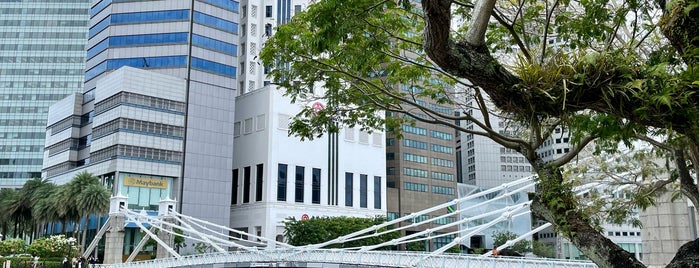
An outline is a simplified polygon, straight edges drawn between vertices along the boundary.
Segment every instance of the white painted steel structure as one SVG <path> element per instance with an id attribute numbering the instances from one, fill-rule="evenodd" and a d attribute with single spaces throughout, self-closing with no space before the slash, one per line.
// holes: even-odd
<path id="1" fill-rule="evenodd" d="M 442 225 L 414 234 L 397 238 L 380 244 L 363 246 L 358 248 L 322 249 L 324 247 L 398 231 L 405 227 L 390 229 L 383 228 L 394 225 L 398 222 L 414 219 L 425 214 L 489 194 L 497 196 L 484 203 L 490 202 L 530 188 L 535 184 L 534 177 L 528 177 L 458 199 L 328 241 L 323 243 L 297 247 L 188 216 L 170 210 L 166 212 L 162 211 L 157 216 L 130 210 L 121 206 L 118 214 L 124 216 L 127 222 L 134 223 L 161 246 L 166 248 L 173 258 L 158 259 L 147 261 L 102 265 L 97 267 L 212 267 L 219 265 L 240 267 L 263 266 L 283 267 L 288 266 L 297 267 L 310 266 L 317 267 L 324 264 L 347 264 L 384 267 L 578 267 L 597 267 L 592 262 L 548 259 L 528 258 L 490 257 L 490 252 L 480 255 L 444 254 L 445 251 L 482 230 L 514 216 L 529 213 L 530 202 L 520 203 L 477 216 L 464 218 L 453 223 Z M 170 230 L 175 227 L 182 230 L 182 236 L 192 240 L 207 243 L 215 253 L 181 256 L 153 234 L 155 229 L 174 235 L 181 235 Z M 430 239 L 455 233 L 456 237 L 451 243 L 430 253 L 388 251 L 375 250 L 381 248 Z M 432 235 L 438 231 L 456 225 L 472 222 L 496 215 L 496 219 L 465 229 L 451 233 Z M 503 249 L 549 226 L 543 225 L 502 245 L 497 249 Z M 585 185 L 575 190 L 582 192 L 596 185 Z M 426 224 L 432 221 L 413 222 L 410 226 Z M 258 241 L 243 239 L 239 237 L 249 237 Z"/>
<path id="2" fill-rule="evenodd" d="M 311 267 L 319 267 L 318 264 L 349 264 L 361 266 L 439 268 L 462 267 L 496 268 L 507 267 L 530 268 L 596 268 L 597 266 L 591 262 L 548 259 L 515 258 L 503 257 L 494 258 L 475 255 L 441 254 L 432 257 L 428 253 L 388 251 L 372 251 L 364 252 L 341 249 L 322 249 L 308 250 L 293 249 L 289 250 L 273 250 L 243 251 L 184 256 L 180 258 L 157 259 L 146 261 L 108 265 L 99 265 L 95 267 L 136 268 L 151 268 L 190 266 L 207 267 L 206 265 L 223 264 L 229 267 L 241 264 L 247 267 L 304 267 L 303 263 Z"/>

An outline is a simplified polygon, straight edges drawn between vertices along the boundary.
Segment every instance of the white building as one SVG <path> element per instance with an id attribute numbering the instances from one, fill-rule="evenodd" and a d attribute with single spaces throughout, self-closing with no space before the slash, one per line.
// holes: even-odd
<path id="1" fill-rule="evenodd" d="M 386 214 L 385 136 L 383 132 L 368 133 L 354 128 L 343 128 L 334 140 L 328 135 L 309 141 L 302 141 L 297 137 L 289 136 L 289 123 L 292 117 L 301 110 L 301 104 L 291 104 L 289 98 L 282 96 L 282 92 L 271 85 L 240 96 L 236 99 L 235 146 L 233 178 L 233 194 L 231 198 L 231 227 L 279 241 L 283 239 L 283 220 L 289 217 L 300 219 L 308 217 L 341 216 L 368 217 Z"/>

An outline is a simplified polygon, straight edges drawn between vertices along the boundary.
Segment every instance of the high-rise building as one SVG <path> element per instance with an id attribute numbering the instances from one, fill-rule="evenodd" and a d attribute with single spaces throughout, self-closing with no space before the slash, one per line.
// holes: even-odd
<path id="1" fill-rule="evenodd" d="M 225 225 L 229 223 L 233 148 L 233 124 L 234 120 L 239 6 L 238 1 L 209 0 L 117 1 L 94 1 L 90 9 L 90 23 L 84 92 L 61 102 L 52 107 L 49 115 L 43 172 L 46 177 L 58 183 L 69 181 L 76 172 L 86 170 L 113 184 L 114 193 L 129 196 L 129 207 L 148 209 L 157 205 L 160 198 L 169 197 L 177 200 L 182 213 L 218 224 Z"/>
<path id="2" fill-rule="evenodd" d="M 403 139 L 392 136 L 387 137 L 386 152 L 388 208 L 388 218 L 392 219 L 404 216 L 450 201 L 458 196 L 456 176 L 456 161 L 455 148 L 456 142 L 454 129 L 447 126 L 415 122 L 415 124 L 403 124 L 402 129 Z M 455 215 L 442 218 L 431 223 L 431 225 L 410 228 L 405 231 L 407 235 L 440 225 L 448 224 L 457 220 L 459 216 Z M 446 114 L 453 114 L 453 109 L 436 103 L 429 103 L 429 99 L 421 99 L 417 102 L 424 106 Z M 442 247 L 453 239 L 453 235 L 433 239 L 429 244 L 430 250 Z M 413 221 L 427 221 L 450 212 L 446 209 L 433 212 L 415 219 Z M 450 232 L 455 231 L 456 227 L 441 232 Z M 408 225 L 412 222 L 405 222 L 400 225 Z M 401 116 L 396 114 L 390 114 L 387 116 Z M 401 87 L 405 91 L 408 87 Z"/>
<path id="3" fill-rule="evenodd" d="M 270 84 L 271 78 L 266 75 L 271 66 L 263 66 L 258 59 L 259 51 L 276 27 L 290 21 L 293 15 L 307 7 L 309 0 L 250 0 L 241 2 L 240 15 L 240 47 L 238 81 L 240 90 L 236 102 L 235 122 L 234 129 L 235 133 L 232 195 L 229 201 L 231 208 L 231 227 L 278 241 L 283 240 L 284 226 L 283 221 L 289 217 L 295 218 L 344 216 L 367 217 L 386 214 L 385 135 L 383 131 L 368 132 L 353 128 L 343 127 L 339 133 L 326 135 L 311 141 L 302 141 L 297 137 L 289 136 L 289 122 L 306 105 L 322 110 L 326 104 L 321 100 L 292 103 L 289 98 L 283 96 L 281 90 Z M 322 93 L 323 88 L 315 88 L 313 92 Z"/>
<path id="4" fill-rule="evenodd" d="M 14 1 L 0 1 L 0 75 L 0 187 L 20 187 L 29 179 L 41 176 L 46 120 L 49 106 L 73 93 L 81 91 L 83 87 L 85 48 L 88 28 L 90 0 L 16 0 Z"/>
<path id="5" fill-rule="evenodd" d="M 531 166 L 525 158 L 519 153 L 511 149 L 503 147 L 487 137 L 461 132 L 458 138 L 460 159 L 459 164 L 461 166 L 459 176 L 460 182 L 486 188 L 490 188 L 525 177 L 532 175 L 532 171 Z M 512 136 L 517 135 L 517 125 L 502 118 L 497 116 L 490 116 L 490 123 L 493 129 L 503 135 Z M 479 109 L 472 108 L 463 112 L 469 114 L 478 120 L 485 120 Z M 459 123 L 467 129 L 478 131 L 483 131 L 479 126 L 471 122 L 462 122 Z M 472 105 L 475 100 L 467 100 L 467 107 L 477 107 L 477 105 Z"/>

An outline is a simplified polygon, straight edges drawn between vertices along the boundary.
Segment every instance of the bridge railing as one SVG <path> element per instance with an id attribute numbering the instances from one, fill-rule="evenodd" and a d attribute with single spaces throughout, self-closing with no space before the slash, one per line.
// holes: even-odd
<path id="1" fill-rule="evenodd" d="M 237 251 L 226 253 L 214 253 L 195 255 L 186 255 L 179 258 L 171 258 L 107 265 L 97 265 L 97 267 L 106 267 L 125 268 L 138 267 L 148 268 L 175 267 L 213 264 L 236 263 L 315 263 L 342 264 L 353 264 L 369 266 L 396 267 L 434 268 L 469 267 L 497 268 L 506 267 L 529 268 L 596 268 L 596 264 L 586 261 L 574 261 L 568 260 L 535 258 L 487 257 L 476 255 L 450 254 L 443 254 L 435 256 L 428 256 L 429 253 L 389 251 L 372 251 L 364 252 L 336 249 L 318 249 L 316 250 L 271 250 L 249 251 Z"/>

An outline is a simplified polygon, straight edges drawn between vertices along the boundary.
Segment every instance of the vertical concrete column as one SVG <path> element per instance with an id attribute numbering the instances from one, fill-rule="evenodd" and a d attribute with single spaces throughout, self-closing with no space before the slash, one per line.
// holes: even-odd
<path id="1" fill-rule="evenodd" d="M 642 234 L 642 250 L 643 256 L 642 261 L 650 267 L 664 267 L 670 262 L 676 253 L 679 247 L 690 240 L 690 222 L 688 210 L 688 204 L 684 197 L 674 201 L 671 201 L 672 192 L 666 191 L 660 194 L 656 200 L 656 206 L 647 208 L 645 211 L 641 211 L 639 217 L 643 225 Z"/>
<path id="2" fill-rule="evenodd" d="M 167 198 L 159 201 L 159 210 L 158 215 L 162 217 L 165 222 L 171 223 L 175 223 L 175 219 L 171 212 L 176 210 L 176 201 Z M 171 248 L 174 249 L 174 245 L 175 235 L 169 233 L 161 230 L 158 234 L 158 238 L 165 243 Z M 173 256 L 161 245 L 158 245 L 156 254 L 156 258 L 168 258 Z M 172 227 L 164 225 L 163 224 L 162 229 L 172 231 Z"/>
<path id="3" fill-rule="evenodd" d="M 103 264 L 111 264 L 122 263 L 124 241 L 125 219 L 124 215 L 120 211 L 120 207 L 127 207 L 128 203 L 128 198 L 124 196 L 118 195 L 110 198 L 109 226 L 105 235 L 105 250 Z"/>

